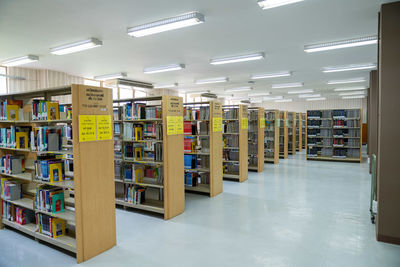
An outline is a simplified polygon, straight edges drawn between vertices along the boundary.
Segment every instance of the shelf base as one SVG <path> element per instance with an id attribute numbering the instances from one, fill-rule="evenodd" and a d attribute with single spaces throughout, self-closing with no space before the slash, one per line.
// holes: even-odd
<path id="1" fill-rule="evenodd" d="M 307 160 L 312 160 L 329 161 L 346 162 L 352 162 L 361 163 L 362 161 L 361 159 L 357 158 L 342 158 L 324 157 L 320 157 L 316 156 L 318 157 L 307 157 Z"/>
<path id="2" fill-rule="evenodd" d="M 116 199 L 115 201 L 117 205 L 119 205 L 132 208 L 148 211 L 157 213 L 162 214 L 164 214 L 164 205 L 163 201 L 151 200 L 146 200 L 144 203 L 140 204 L 135 204 L 127 202 L 126 202 L 122 199 Z"/>
<path id="3" fill-rule="evenodd" d="M 209 194 L 210 192 L 210 186 L 206 184 L 201 184 L 199 185 L 194 187 L 186 186 L 185 187 L 185 191 L 192 192 L 206 193 Z"/>

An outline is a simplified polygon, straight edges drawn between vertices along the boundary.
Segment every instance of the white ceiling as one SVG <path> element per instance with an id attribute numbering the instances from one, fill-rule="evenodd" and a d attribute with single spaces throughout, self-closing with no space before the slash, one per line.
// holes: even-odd
<path id="1" fill-rule="evenodd" d="M 24 66 L 28 67 L 52 69 L 90 78 L 94 76 L 126 71 L 129 78 L 160 84 L 179 82 L 179 89 L 187 91 L 196 91 L 205 89 L 216 90 L 246 85 L 250 75 L 289 70 L 293 72 L 293 76 L 288 78 L 256 80 L 255 91 L 269 91 L 275 94 L 286 93 L 287 89 L 271 89 L 271 83 L 305 82 L 304 89 L 314 89 L 328 96 L 334 87 L 325 85 L 326 80 L 362 77 L 368 77 L 368 71 L 360 71 L 341 73 L 322 73 L 322 67 L 340 65 L 377 62 L 377 45 L 307 54 L 303 50 L 304 45 L 373 35 L 377 34 L 379 5 L 388 1 L 370 0 L 308 0 L 295 4 L 267 10 L 262 10 L 257 4 L 257 0 L 188 0 L 184 1 L 170 0 L 160 0 L 146 1 L 141 0 L 97 1 L 26 0 L 24 1 L 0 0 L 0 61 L 10 58 L 31 54 L 39 56 L 41 61 Z M 129 37 L 126 33 L 126 28 L 191 11 L 198 11 L 205 15 L 205 23 L 194 26 L 140 38 Z M 49 49 L 56 46 L 89 38 L 90 36 L 104 41 L 102 47 L 63 56 L 50 55 Z M 244 54 L 254 52 L 266 52 L 265 60 L 215 66 L 209 64 L 209 59 Z M 174 63 L 186 63 L 186 70 L 154 74 L 143 74 L 143 68 L 167 65 Z M 194 80 L 223 76 L 230 77 L 230 82 L 225 84 L 200 86 L 194 84 Z"/>

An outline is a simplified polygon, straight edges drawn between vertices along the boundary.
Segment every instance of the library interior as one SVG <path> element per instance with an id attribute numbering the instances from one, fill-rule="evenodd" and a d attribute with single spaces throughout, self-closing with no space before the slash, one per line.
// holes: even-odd
<path id="1" fill-rule="evenodd" d="M 400 126 L 398 117 L 400 93 L 400 0 L 282 0 L 104 1 L 1 0 L 0 5 L 0 170 L 0 267 L 89 266 L 195 266 L 352 267 L 400 267 L 400 165 L 396 159 L 400 149 Z"/>

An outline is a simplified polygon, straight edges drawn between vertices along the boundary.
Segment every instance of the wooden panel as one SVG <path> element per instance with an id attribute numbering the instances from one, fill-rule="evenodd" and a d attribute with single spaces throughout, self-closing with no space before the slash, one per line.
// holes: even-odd
<path id="1" fill-rule="evenodd" d="M 243 117 L 248 119 L 248 107 L 245 105 L 239 105 L 239 182 L 243 182 L 247 180 L 248 180 L 248 129 L 243 129 L 242 125 L 243 121 L 242 122 Z"/>
<path id="2" fill-rule="evenodd" d="M 257 171 L 260 172 L 264 171 L 264 138 L 265 122 L 264 124 L 264 128 L 261 128 L 261 119 L 264 119 L 265 121 L 265 112 L 264 108 L 259 107 L 258 110 L 258 118 L 257 123 L 258 135 L 257 146 L 258 144 L 257 154 L 258 152 L 257 158 L 258 162 L 257 167 Z"/>
<path id="3" fill-rule="evenodd" d="M 299 132 L 299 139 L 298 146 L 297 148 L 299 152 L 301 152 L 303 147 L 302 136 L 302 125 L 303 127 L 302 118 L 302 113 L 297 113 L 296 115 L 296 119 L 298 115 L 297 126 L 297 128 Z"/>
<path id="4" fill-rule="evenodd" d="M 379 105 L 378 92 L 378 72 L 375 70 L 370 72 L 370 86 L 369 93 L 368 97 L 370 101 L 370 106 L 368 112 L 369 123 L 368 126 L 368 152 L 370 159 L 373 154 L 377 155 L 378 133 L 378 109 Z M 371 170 L 372 162 L 370 160 L 370 172 Z"/>
<path id="5" fill-rule="evenodd" d="M 72 85 L 73 111 L 73 135 L 74 173 L 75 205 L 76 227 L 77 261 L 79 263 L 87 260 L 115 246 L 116 242 L 115 199 L 114 176 L 114 153 L 112 140 L 85 142 L 79 142 L 79 115 L 108 115 L 112 116 L 112 89 L 80 85 Z"/>
<path id="6" fill-rule="evenodd" d="M 213 197 L 223 192 L 223 177 L 222 164 L 223 166 L 222 159 L 222 132 L 213 132 L 213 122 L 214 118 L 222 118 L 222 105 L 220 102 L 212 101 L 210 103 L 210 197 Z"/>
<path id="7" fill-rule="evenodd" d="M 368 143 L 368 125 L 367 123 L 363 123 L 362 126 L 362 144 L 364 145 Z"/>
<path id="8" fill-rule="evenodd" d="M 184 168 L 184 138 L 183 134 L 167 135 L 167 116 L 183 116 L 183 99 L 180 97 L 163 95 L 162 100 L 163 128 L 163 139 L 164 175 L 164 219 L 167 220 L 184 212 L 185 206 Z"/>
<path id="9" fill-rule="evenodd" d="M 281 118 L 283 118 L 283 121 L 282 120 L 281 123 L 283 122 L 284 123 L 284 133 L 283 131 L 284 137 L 284 149 L 283 158 L 286 159 L 288 158 L 288 137 L 289 139 L 288 130 L 288 112 L 286 111 L 281 111 Z"/>
<path id="10" fill-rule="evenodd" d="M 279 162 L 279 148 L 280 144 L 279 135 L 279 130 L 280 132 L 278 125 L 279 116 L 279 112 L 277 109 L 275 112 L 275 137 L 274 135 L 275 140 L 274 157 L 274 164 L 278 164 Z"/>

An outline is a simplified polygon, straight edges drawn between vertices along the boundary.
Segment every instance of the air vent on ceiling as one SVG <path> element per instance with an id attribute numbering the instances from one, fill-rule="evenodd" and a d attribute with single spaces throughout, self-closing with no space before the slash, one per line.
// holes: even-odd
<path id="1" fill-rule="evenodd" d="M 119 78 L 118 79 L 110 80 L 106 82 L 106 85 L 112 86 L 116 86 L 120 85 L 125 86 L 138 87 L 148 89 L 154 89 L 153 84 L 145 82 L 137 81 L 129 79 Z"/>
<path id="2" fill-rule="evenodd" d="M 250 100 L 242 100 L 239 102 L 246 104 L 250 104 L 251 103 Z"/>
<path id="3" fill-rule="evenodd" d="M 201 97 L 213 98 L 217 98 L 217 95 L 212 93 L 204 93 L 200 95 L 202 96 Z"/>

